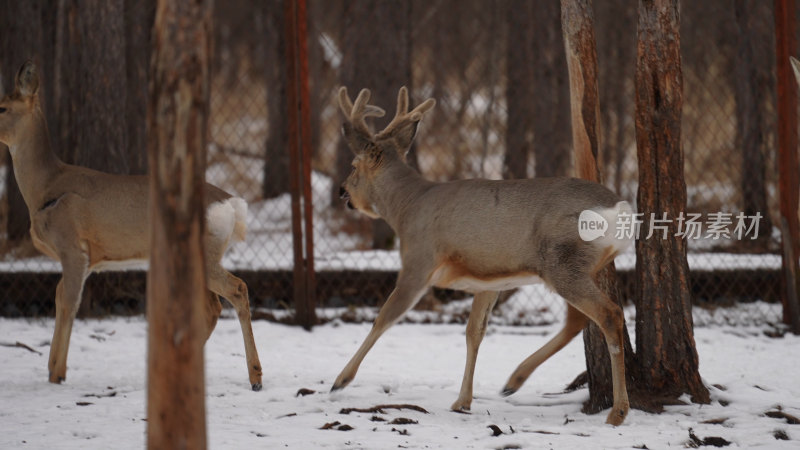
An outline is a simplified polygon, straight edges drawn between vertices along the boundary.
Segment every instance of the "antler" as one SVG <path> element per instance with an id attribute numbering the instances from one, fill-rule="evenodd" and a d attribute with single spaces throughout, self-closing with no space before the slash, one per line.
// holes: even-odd
<path id="1" fill-rule="evenodd" d="M 362 89 L 356 99 L 354 103 L 351 101 L 347 92 L 347 88 L 343 86 L 339 91 L 339 105 L 342 111 L 352 125 L 361 131 L 366 133 L 370 136 L 374 135 L 365 122 L 365 118 L 369 116 L 380 117 L 385 116 L 385 111 L 377 106 L 369 105 L 368 102 L 371 95 L 369 89 Z"/>
<path id="2" fill-rule="evenodd" d="M 387 136 L 392 133 L 393 130 L 402 125 L 409 122 L 416 122 L 422 119 L 423 114 L 435 106 L 436 101 L 430 98 L 419 105 L 410 112 L 408 112 L 408 107 L 409 101 L 407 88 L 403 85 L 398 93 L 396 114 L 390 123 L 380 132 L 376 135 L 376 139 Z"/>

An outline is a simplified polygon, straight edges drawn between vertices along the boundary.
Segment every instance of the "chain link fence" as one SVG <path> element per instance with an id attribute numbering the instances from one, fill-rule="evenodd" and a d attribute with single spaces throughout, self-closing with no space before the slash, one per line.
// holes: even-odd
<path id="1" fill-rule="evenodd" d="M 422 123 L 409 161 L 428 179 L 440 181 L 479 177 L 496 179 L 572 175 L 568 80 L 561 33 L 559 2 L 443 0 L 378 1 L 308 0 L 308 44 L 311 102 L 313 236 L 317 315 L 322 320 L 371 320 L 392 289 L 400 266 L 397 241 L 388 227 L 347 210 L 338 198 L 338 187 L 348 173 L 351 155 L 339 140 L 342 118 L 334 99 L 339 86 L 346 85 L 353 96 L 361 87 L 373 90 L 372 102 L 392 112 L 398 87 L 409 85 L 412 106 L 432 96 L 438 104 Z M 781 265 L 777 197 L 774 21 L 771 1 L 682 1 L 684 101 L 682 133 L 689 214 L 698 214 L 702 232 L 688 244 L 697 324 L 780 322 L 779 273 Z M 286 106 L 286 55 L 282 1 L 233 0 L 217 6 L 214 17 L 216 38 L 212 85 L 207 180 L 249 201 L 248 240 L 229 249 L 223 264 L 247 281 L 256 317 L 292 321 L 294 264 Z M 623 0 L 595 2 L 595 25 L 600 73 L 601 159 L 604 183 L 634 204 L 638 182 L 634 127 L 634 73 L 636 54 L 636 5 Z M 10 316 L 52 314 L 59 265 L 8 247 L 0 264 L 1 314 Z M 92 314 L 140 313 L 145 302 L 143 272 L 95 274 L 88 281 L 84 301 Z M 510 324 L 540 324 L 563 320 L 564 301 L 541 285 L 503 293 L 492 321 Z M 462 292 L 433 289 L 406 319 L 418 322 L 466 322 L 472 297 Z M 632 250 L 616 259 L 624 294 L 630 299 L 635 258 Z M 739 214 L 744 217 L 763 216 L 758 228 L 740 237 L 736 234 Z M 380 130 L 389 117 L 370 124 Z M 0 173 L 6 177 L 10 167 L 7 160 Z"/>

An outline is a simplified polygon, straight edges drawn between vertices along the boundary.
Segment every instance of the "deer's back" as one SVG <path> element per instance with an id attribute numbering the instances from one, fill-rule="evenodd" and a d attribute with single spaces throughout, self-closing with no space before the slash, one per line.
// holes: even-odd
<path id="1" fill-rule="evenodd" d="M 404 235 L 410 247 L 429 248 L 436 265 L 449 265 L 474 276 L 499 277 L 521 276 L 525 278 L 542 275 L 559 260 L 567 260 L 568 264 L 590 263 L 603 250 L 580 239 L 578 231 L 578 217 L 584 209 L 613 207 L 620 200 L 618 196 L 599 184 L 572 178 L 541 178 L 521 180 L 465 180 L 436 185 L 428 191 L 408 225 L 411 232 Z"/>
<path id="2" fill-rule="evenodd" d="M 73 240 L 89 254 L 90 266 L 114 261 L 145 260 L 149 255 L 149 175 L 115 175 L 75 166 L 67 166 L 50 184 L 43 204 L 37 211 L 31 211 L 32 225 L 31 231 L 36 245 L 45 253 L 57 259 L 60 247 L 72 245 Z M 225 200 L 231 196 L 215 186 L 206 184 L 205 205 Z"/>

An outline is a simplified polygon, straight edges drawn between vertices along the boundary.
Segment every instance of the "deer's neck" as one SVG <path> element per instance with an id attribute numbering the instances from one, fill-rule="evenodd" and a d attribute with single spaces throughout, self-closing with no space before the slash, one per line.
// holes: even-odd
<path id="1" fill-rule="evenodd" d="M 37 111 L 23 126 L 25 128 L 19 135 L 23 137 L 13 145 L 9 147 L 13 164 L 14 173 L 22 195 L 29 209 L 33 212 L 46 200 L 47 191 L 46 187 L 63 165 L 51 148 L 46 121 L 41 111 Z"/>
<path id="2" fill-rule="evenodd" d="M 416 171 L 401 161 L 392 161 L 381 173 L 376 181 L 375 201 L 373 206 L 385 221 L 397 232 L 401 226 L 403 219 L 414 206 L 416 202 L 432 183 L 424 178 Z"/>

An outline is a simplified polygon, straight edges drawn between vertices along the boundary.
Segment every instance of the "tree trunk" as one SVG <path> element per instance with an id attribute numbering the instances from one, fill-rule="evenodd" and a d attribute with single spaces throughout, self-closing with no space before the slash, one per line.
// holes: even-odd
<path id="1" fill-rule="evenodd" d="M 616 192 L 622 194 L 625 162 L 629 159 L 626 149 L 632 143 L 633 133 L 627 133 L 627 123 L 633 115 L 632 93 L 632 73 L 630 69 L 634 63 L 635 35 L 632 31 L 636 22 L 636 10 L 632 8 L 628 0 L 611 0 L 600 2 L 596 5 L 595 13 L 599 58 L 603 63 L 599 69 L 601 106 L 602 141 L 601 146 L 602 164 L 604 168 L 605 182 Z"/>
<path id="2" fill-rule="evenodd" d="M 564 59 L 562 34 L 552 25 L 560 20 L 560 9 L 557 2 L 535 2 L 515 0 L 509 5 L 507 15 L 508 32 L 507 49 L 507 82 L 506 99 L 508 110 L 506 137 L 506 151 L 502 176 L 507 179 L 528 177 L 529 156 L 533 154 L 535 162 L 535 177 L 562 176 L 567 174 L 570 166 L 569 149 L 569 92 L 566 63 Z"/>
<path id="3" fill-rule="evenodd" d="M 156 12 L 153 43 L 154 53 L 149 94 L 147 139 L 151 177 L 150 195 L 151 237 L 151 254 L 147 285 L 148 294 L 147 309 L 149 328 L 148 355 L 147 448 L 206 448 L 204 363 L 205 317 L 201 304 L 207 296 L 203 243 L 203 234 L 205 226 L 203 200 L 209 102 L 209 60 L 211 49 L 211 2 L 184 2 L 180 0 L 159 0 Z"/>
<path id="4" fill-rule="evenodd" d="M 289 110 L 287 100 L 286 35 L 283 2 L 292 0 L 272 0 L 266 8 L 267 38 L 267 60 L 273 62 L 266 66 L 268 121 L 268 133 L 266 144 L 264 175 L 262 187 L 262 193 L 265 198 L 272 198 L 289 191 L 289 168 L 287 111 Z"/>
<path id="5" fill-rule="evenodd" d="M 154 22 L 155 0 L 125 0 L 124 8 L 126 13 L 124 17 L 125 37 L 125 64 L 127 84 L 126 111 L 125 117 L 127 124 L 126 154 L 128 174 L 142 174 L 147 172 L 146 124 L 148 83 L 148 73 L 151 50 L 151 34 Z"/>
<path id="6" fill-rule="evenodd" d="M 639 0 L 637 59 L 635 76 L 636 106 L 635 123 L 639 168 L 638 211 L 643 214 L 642 233 L 649 231 L 651 213 L 660 218 L 664 212 L 669 219 L 668 236 L 662 239 L 658 233 L 649 239 L 642 238 L 636 240 L 636 299 L 637 303 L 636 344 L 641 380 L 653 396 L 669 402 L 688 392 L 694 402 L 709 403 L 709 394 L 699 375 L 697 354 L 694 341 L 690 290 L 685 238 L 678 238 L 676 217 L 686 210 L 686 195 L 681 138 L 682 82 L 679 23 L 679 0 Z"/>
<path id="7" fill-rule="evenodd" d="M 371 103 L 382 107 L 388 110 L 387 117 L 375 129 L 379 129 L 391 119 L 399 87 L 403 85 L 409 86 L 412 79 L 410 54 L 411 26 L 411 2 L 386 2 L 378 0 L 365 0 L 351 3 L 344 11 L 343 36 L 342 85 L 347 86 L 351 92 L 357 92 L 364 87 L 372 91 Z M 334 184 L 332 194 L 333 204 L 341 204 L 338 198 L 339 182 L 343 181 L 350 172 L 350 166 L 353 156 L 346 144 L 342 141 L 337 152 L 337 180 Z M 372 248 L 383 249 L 392 248 L 394 235 L 391 229 L 383 220 L 373 222 Z M 409 158 L 413 160 L 414 156 L 410 154 Z"/>
<path id="8" fill-rule="evenodd" d="M 507 17 L 508 25 L 507 60 L 507 83 L 506 98 L 508 113 L 506 132 L 506 152 L 504 158 L 503 179 L 523 179 L 528 177 L 528 160 L 533 147 L 533 107 L 534 99 L 533 86 L 535 61 L 533 53 L 534 39 L 534 3 L 526 0 L 514 0 L 509 4 Z"/>
<path id="9" fill-rule="evenodd" d="M 591 0 L 561 0 L 561 19 L 566 59 L 569 73 L 572 131 L 576 173 L 579 177 L 600 183 L 602 178 L 599 166 L 599 113 L 600 107 L 598 93 L 597 61 Z M 595 413 L 613 406 L 613 390 L 610 359 L 604 336 L 595 323 L 590 322 L 584 330 L 584 341 L 588 383 L 590 396 L 583 408 L 584 412 Z M 622 308 L 621 297 L 618 290 L 615 267 L 613 263 L 597 273 L 596 281 L 600 289 Z M 626 328 L 624 334 L 624 350 L 627 382 L 630 386 L 636 379 L 634 357 Z M 639 407 L 638 399 L 631 394 L 630 401 L 632 406 Z"/>
<path id="10" fill-rule="evenodd" d="M 55 129 L 55 152 L 66 162 L 112 173 L 126 174 L 130 172 L 129 159 L 126 153 L 128 149 L 128 124 L 126 120 L 127 84 L 124 11 L 124 0 L 92 0 L 87 4 L 73 0 L 62 0 L 59 5 L 56 44 L 56 64 L 57 82 L 54 95 L 58 113 L 58 121 Z"/>
<path id="11" fill-rule="evenodd" d="M 559 29 L 561 13 L 558 1 L 530 2 L 535 4 L 533 28 L 534 59 L 533 64 L 533 84 L 535 88 L 533 107 L 533 150 L 535 161 L 535 175 L 539 177 L 566 176 L 569 172 L 571 163 L 570 152 L 571 139 L 570 132 L 570 90 L 567 63 L 565 59 L 563 33 Z"/>
<path id="12" fill-rule="evenodd" d="M 738 31 L 737 36 L 737 51 L 734 67 L 736 110 L 736 143 L 742 154 L 741 186 L 742 192 L 742 212 L 748 217 L 754 217 L 758 212 L 762 217 L 758 231 L 757 242 L 765 249 L 771 236 L 772 225 L 767 204 L 766 169 L 767 125 L 766 121 L 769 96 L 769 62 L 765 57 L 765 52 L 758 52 L 756 46 L 769 41 L 772 28 L 763 26 L 762 22 L 769 24 L 768 18 L 761 14 L 765 3 L 757 0 L 735 0 L 734 9 Z"/>

